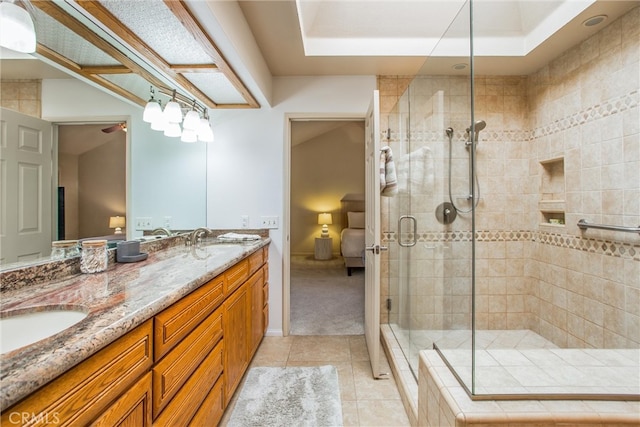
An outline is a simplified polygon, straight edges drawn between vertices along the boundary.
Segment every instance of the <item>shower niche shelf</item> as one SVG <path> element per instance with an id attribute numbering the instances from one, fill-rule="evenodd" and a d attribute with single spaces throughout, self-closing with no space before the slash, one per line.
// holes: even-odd
<path id="1" fill-rule="evenodd" d="M 540 217 L 541 225 L 557 227 L 564 227 L 565 221 L 565 185 L 564 162 L 564 157 L 557 157 L 549 159 L 543 160 L 539 162 L 541 166 L 541 179 L 538 206 Z"/>

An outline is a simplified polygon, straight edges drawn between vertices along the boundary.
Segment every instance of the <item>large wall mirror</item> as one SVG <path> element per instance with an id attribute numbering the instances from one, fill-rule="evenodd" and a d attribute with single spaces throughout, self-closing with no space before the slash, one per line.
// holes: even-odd
<path id="1" fill-rule="evenodd" d="M 142 108 L 99 87 L 65 73 L 54 66 L 38 59 L 7 59 L 1 57 L 0 68 L 3 89 L 1 123 L 2 174 L 8 173 L 6 184 L 24 192 L 26 197 L 3 190 L 1 205 L 1 237 L 0 270 L 49 260 L 51 242 L 55 240 L 113 236 L 116 230 L 108 222 L 112 216 L 123 216 L 126 220 L 122 235 L 115 239 L 137 239 L 150 229 L 162 227 L 173 231 L 194 229 L 206 224 L 206 143 L 185 143 L 152 130 L 142 119 Z M 17 89 L 13 95 L 6 88 L 17 82 L 17 88 L 27 82 L 37 82 L 39 93 L 36 100 L 26 100 L 22 105 L 20 97 L 30 91 Z M 45 243 L 41 238 L 38 250 L 21 248 L 23 240 L 29 240 L 39 233 L 47 238 Z M 11 144 L 26 148 L 29 155 L 25 158 L 11 151 Z M 49 157 L 34 160 L 33 150 L 43 150 Z M 34 130 L 44 125 L 43 134 Z M 41 142 L 50 139 L 50 146 Z"/>

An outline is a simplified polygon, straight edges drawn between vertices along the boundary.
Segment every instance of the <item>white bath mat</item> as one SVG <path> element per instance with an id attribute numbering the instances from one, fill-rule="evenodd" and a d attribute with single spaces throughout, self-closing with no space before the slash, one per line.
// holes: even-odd
<path id="1" fill-rule="evenodd" d="M 228 427 L 237 427 L 280 426 L 284 427 L 299 426 L 342 426 L 342 412 L 337 370 L 334 366 L 320 366 L 318 367 L 257 367 L 250 369 L 228 423 Z"/>

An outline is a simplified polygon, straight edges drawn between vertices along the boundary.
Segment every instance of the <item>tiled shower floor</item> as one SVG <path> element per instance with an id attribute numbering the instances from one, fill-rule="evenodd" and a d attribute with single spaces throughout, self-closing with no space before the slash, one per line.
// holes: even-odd
<path id="1" fill-rule="evenodd" d="M 561 349 L 531 330 L 485 330 L 476 332 L 476 381 L 475 394 L 505 395 L 509 394 L 542 395 L 552 394 L 609 395 L 640 395 L 640 349 Z M 447 361 L 470 389 L 471 382 L 471 333 L 467 330 L 433 331 L 407 331 L 392 325 L 392 329 L 402 349 L 409 349 L 409 361 L 412 371 L 418 373 L 419 350 L 432 349 L 435 342 Z"/>

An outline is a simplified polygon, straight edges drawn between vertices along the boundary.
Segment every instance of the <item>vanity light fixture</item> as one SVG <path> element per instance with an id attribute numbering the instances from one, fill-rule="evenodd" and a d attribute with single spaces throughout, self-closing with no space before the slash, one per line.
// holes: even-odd
<path id="1" fill-rule="evenodd" d="M 171 101 L 166 104 L 163 112 L 165 120 L 170 123 L 181 123 L 183 119 L 182 111 L 180 105 L 176 100 L 176 92 L 174 88 Z"/>
<path id="2" fill-rule="evenodd" d="M 195 131 L 199 125 L 199 121 L 200 117 L 197 111 L 195 111 L 195 100 L 193 106 L 193 107 L 185 116 L 183 123 L 183 129 L 187 130 L 191 130 Z"/>
<path id="3" fill-rule="evenodd" d="M 153 120 L 150 125 L 150 126 L 152 130 L 164 132 L 166 125 L 162 113 L 153 119 Z"/>
<path id="4" fill-rule="evenodd" d="M 182 131 L 179 123 L 168 122 L 170 123 L 166 123 L 166 126 L 164 130 L 164 135 L 170 137 L 180 137 L 182 133 Z"/>
<path id="5" fill-rule="evenodd" d="M 159 100 L 154 99 L 154 90 L 152 86 L 150 89 L 151 96 L 145 107 L 143 114 L 143 121 L 153 124 L 156 120 L 162 119 L 162 108 Z"/>
<path id="6" fill-rule="evenodd" d="M 199 125 L 197 131 L 197 137 L 199 141 L 204 142 L 214 142 L 214 137 L 213 132 L 209 122 L 209 119 L 206 108 L 203 115 L 203 116 L 199 121 Z"/>
<path id="7" fill-rule="evenodd" d="M 151 124 L 151 129 L 164 132 L 164 135 L 170 137 L 180 137 L 182 142 L 191 143 L 198 141 L 207 142 L 213 142 L 213 132 L 210 125 L 207 113 L 207 109 L 200 105 L 195 99 L 191 100 L 174 90 L 158 87 L 158 92 L 171 98 L 162 110 L 161 100 L 155 98 L 155 92 L 153 87 L 150 88 L 150 98 L 145 107 L 143 114 L 143 120 Z M 185 109 L 187 112 L 183 119 L 183 112 Z"/>
<path id="8" fill-rule="evenodd" d="M 33 21 L 28 11 L 21 7 L 15 4 L 15 0 L 0 0 L 0 46 L 19 52 L 28 53 L 34 53 L 36 50 L 36 35 Z"/>

